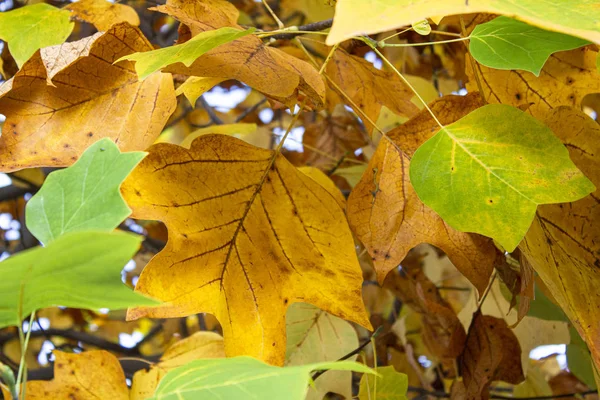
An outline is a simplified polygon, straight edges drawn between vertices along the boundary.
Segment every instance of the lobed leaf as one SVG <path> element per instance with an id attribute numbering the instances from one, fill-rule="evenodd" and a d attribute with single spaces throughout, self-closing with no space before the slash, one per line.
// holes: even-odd
<path id="1" fill-rule="evenodd" d="M 551 54 L 560 51 L 570 50 L 590 44 L 589 41 L 567 35 L 538 28 L 508 17 L 500 16 L 489 22 L 477 25 L 470 36 L 469 50 L 473 57 L 480 63 L 491 68 L 509 70 L 518 69 L 531 72 L 538 77 L 542 68 Z"/>
<path id="2" fill-rule="evenodd" d="M 97 310 L 101 308 L 122 309 L 130 306 L 158 304 L 156 301 L 134 292 L 123 284 L 120 279 L 120 271 L 136 252 L 141 241 L 139 236 L 121 232 L 112 233 L 88 231 L 65 234 L 45 247 L 38 247 L 23 251 L 0 262 L 0 276 L 4 277 L 0 283 L 0 327 L 20 324 L 23 318 L 38 309 L 53 306 L 62 306 Z"/>
<path id="3" fill-rule="evenodd" d="M 117 227 L 131 212 L 124 201 L 119 190 L 121 183 L 146 154 L 142 152 L 121 153 L 115 143 L 105 137 L 89 147 L 75 164 L 66 169 L 52 172 L 48 177 L 41 188 L 26 204 L 26 224 L 31 233 L 41 242 L 46 245 L 68 232 L 91 230 L 111 231 Z"/>
<path id="4" fill-rule="evenodd" d="M 0 13 L 0 39 L 8 43 L 10 51 L 19 68 L 40 48 L 56 45 L 64 42 L 68 37 L 73 29 L 74 24 L 70 20 L 70 12 L 56 8 L 46 3 L 29 5 L 13 10 Z"/>
<path id="5" fill-rule="evenodd" d="M 505 105 L 491 104 L 478 109 L 454 123 L 443 128 L 416 151 L 411 161 L 410 171 L 411 181 L 420 199 L 439 214 L 448 224 L 461 231 L 479 233 L 496 239 L 507 251 L 512 252 L 527 233 L 539 204 L 557 203 L 577 200 L 596 190 L 594 186 L 572 162 L 565 147 L 547 126 L 518 109 Z"/>

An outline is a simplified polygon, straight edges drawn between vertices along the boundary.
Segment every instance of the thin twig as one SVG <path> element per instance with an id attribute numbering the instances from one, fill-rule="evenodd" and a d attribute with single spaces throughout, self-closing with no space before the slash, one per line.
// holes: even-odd
<path id="1" fill-rule="evenodd" d="M 204 109 L 206 110 L 210 118 L 213 123 L 219 125 L 223 125 L 224 123 L 216 114 L 214 110 L 208 103 L 204 97 L 204 96 L 199 97 L 199 101 Z"/>
<path id="2" fill-rule="evenodd" d="M 292 39 L 296 36 L 306 34 L 307 31 L 311 33 L 331 28 L 334 19 L 329 19 L 312 23 L 295 27 L 292 31 L 284 33 L 278 33 L 268 37 L 272 39 L 279 40 L 285 40 Z"/>

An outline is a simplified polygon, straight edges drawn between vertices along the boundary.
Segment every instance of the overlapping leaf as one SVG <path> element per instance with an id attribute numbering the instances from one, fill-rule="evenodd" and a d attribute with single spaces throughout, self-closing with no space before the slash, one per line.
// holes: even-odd
<path id="1" fill-rule="evenodd" d="M 314 105 L 319 106 L 324 102 L 325 88 L 322 78 L 312 66 L 276 48 L 265 46 L 257 36 L 247 36 L 212 50 L 195 61 L 189 68 L 180 64 L 172 65 L 164 70 L 170 72 L 201 77 L 209 77 L 238 80 L 271 97 L 289 105 L 294 104 L 300 91 L 306 95 Z M 157 10 L 172 16 L 181 22 L 179 44 L 203 32 L 225 27 L 242 28 L 236 23 L 239 13 L 234 5 L 224 0 L 202 0 L 198 1 L 180 0 L 168 0 L 166 5 L 156 7 Z"/>
<path id="2" fill-rule="evenodd" d="M 600 317 L 599 313 L 600 295 L 597 289 L 600 284 L 600 243 L 598 239 L 600 234 L 597 222 L 600 218 L 600 194 L 598 190 L 581 200 L 567 204 L 547 205 L 539 207 L 533 223 L 520 248 L 544 282 L 553 296 L 574 324 L 580 334 L 585 340 L 591 352 L 596 366 L 600 367 L 600 328 L 597 322 Z M 549 113 L 546 123 L 565 144 L 574 163 L 598 186 L 600 181 L 598 158 L 600 151 L 600 130 L 595 122 L 581 112 L 567 107 L 560 107 Z"/>
<path id="3" fill-rule="evenodd" d="M 408 380 L 407 375 L 396 372 L 393 366 L 385 366 L 387 367 L 376 368 L 375 370 L 379 376 L 373 376 L 366 374 L 362 376 L 360 383 L 358 400 L 407 400 Z"/>
<path id="4" fill-rule="evenodd" d="M 70 20 L 70 13 L 65 10 L 61 10 L 45 3 L 38 3 L 6 12 L 0 13 L 0 39 L 8 43 L 11 53 L 20 68 L 38 49 L 49 46 L 57 45 L 65 41 L 73 29 L 73 24 Z"/>
<path id="5" fill-rule="evenodd" d="M 513 106 L 525 111 L 538 119 L 544 120 L 547 113 L 558 106 L 565 105 L 580 107 L 581 102 L 587 94 L 600 92 L 600 74 L 596 67 L 596 60 L 598 53 L 591 46 L 551 55 L 538 77 L 528 72 L 513 70 L 509 71 L 493 69 L 477 64 L 475 68 L 482 86 L 483 93 L 488 103 L 499 103 Z M 470 79 L 466 89 L 470 91 L 479 91 L 471 66 L 467 64 L 465 71 Z"/>
<path id="6" fill-rule="evenodd" d="M 0 86 L 0 112 L 6 116 L 3 134 L 0 140 L 0 170 L 10 171 L 33 166 L 66 166 L 72 164 L 89 145 L 104 137 L 110 138 L 124 151 L 145 149 L 156 139 L 175 107 L 176 100 L 171 75 L 158 73 L 140 83 L 131 63 L 123 62 L 112 65 L 117 59 L 133 52 L 153 49 L 138 29 L 124 23 L 115 26 L 105 33 L 100 33 L 73 43 L 43 49 L 34 55 L 13 78 Z"/>
<path id="7" fill-rule="evenodd" d="M 399 265 L 410 249 L 423 242 L 430 243 L 444 250 L 455 265 L 481 292 L 485 289 L 493 268 L 495 256 L 494 246 L 485 238 L 456 231 L 447 225 L 437 214 L 422 203 L 417 196 L 409 180 L 409 155 L 435 132 L 436 123 L 427 112 L 422 112 L 401 127 L 390 132 L 388 136 L 391 140 L 382 139 L 358 185 L 354 188 L 348 200 L 348 218 L 353 231 L 369 251 L 377 272 L 378 279 L 381 283 L 388 272 Z M 448 96 L 431 104 L 431 108 L 441 122 L 445 124 L 452 123 L 482 104 L 476 94 L 464 97 Z"/>
<path id="8" fill-rule="evenodd" d="M 595 190 L 594 186 L 570 160 L 567 150 L 547 126 L 527 114 L 511 106 L 494 104 L 485 106 L 474 111 L 452 124 L 447 125 L 417 149 L 411 161 L 410 174 L 411 181 L 420 199 L 439 214 L 451 226 L 462 231 L 479 233 L 496 239 L 507 251 L 512 252 L 523 238 L 533 220 L 537 205 L 542 204 L 576 201 Z"/>
<path id="9" fill-rule="evenodd" d="M 285 312 L 289 304 L 296 302 L 311 303 L 333 314 L 369 327 L 369 323 L 360 297 L 362 277 L 355 253 L 353 240 L 340 206 L 326 190 L 274 152 L 253 147 L 237 139 L 222 135 L 205 135 L 195 140 L 189 150 L 174 145 L 158 144 L 149 149 L 149 154 L 122 185 L 122 191 L 136 218 L 162 220 L 170 230 L 167 247 L 146 266 L 137 284 L 136 290 L 168 302 L 161 308 L 141 308 L 130 310 L 129 317 L 171 317 L 209 311 L 218 318 L 223 328 L 227 355 L 249 354 L 279 365 L 283 362 L 285 350 Z"/>
<path id="10" fill-rule="evenodd" d="M 88 230 L 101 230 L 110 231 L 116 228 L 131 212 L 123 200 L 119 190 L 121 183 L 134 167 L 146 154 L 142 152 L 121 153 L 116 145 L 109 138 L 104 138 L 89 147 L 75 164 L 66 169 L 51 173 L 40 190 L 28 202 L 26 208 L 26 220 L 28 229 L 43 243 L 47 244 L 68 232 Z"/>
<path id="11" fill-rule="evenodd" d="M 100 350 L 96 351 L 90 351 L 80 354 L 72 354 L 54 350 L 55 359 L 54 368 L 54 379 L 50 381 L 28 381 L 26 385 L 26 395 L 28 400 L 96 399 L 129 400 L 129 392 L 125 378 L 125 375 L 117 358 L 107 351 Z"/>
<path id="12" fill-rule="evenodd" d="M 415 115 L 418 111 L 417 106 L 411 102 L 412 92 L 406 84 L 394 73 L 378 70 L 369 62 L 362 58 L 350 55 L 343 50 L 337 49 L 326 71 L 327 75 L 351 99 L 354 104 L 350 106 L 359 108 L 371 121 L 376 122 L 383 104 L 396 114 L 408 117 Z M 363 120 L 367 127 L 372 130 L 374 126 L 367 120 Z"/>
<path id="13" fill-rule="evenodd" d="M 120 309 L 137 305 L 151 305 L 157 302 L 132 291 L 120 282 L 119 274 L 123 267 L 138 249 L 141 237 L 121 232 L 107 233 L 89 231 L 65 234 L 45 247 L 38 247 L 24 251 L 0 263 L 0 273 L 3 278 L 0 284 L 0 327 L 20 324 L 23 318 L 35 310 L 52 306 L 62 306 L 95 309 L 105 308 Z"/>
<path id="14" fill-rule="evenodd" d="M 79 19 L 92 24 L 100 31 L 105 31 L 109 30 L 111 26 L 122 22 L 126 22 L 134 26 L 140 26 L 140 20 L 136 10 L 127 5 L 115 3 L 105 0 L 81 0 L 67 5 L 65 8 L 72 11 L 72 14 Z"/>
<path id="15" fill-rule="evenodd" d="M 196 399 L 201 398 L 209 400 L 245 398 L 250 396 L 271 399 L 304 400 L 307 392 L 311 371 L 320 370 L 344 370 L 374 374 L 373 370 L 362 364 L 348 361 L 317 363 L 283 368 L 269 365 L 249 357 L 234 357 L 236 358 L 197 360 L 168 373 L 159 385 L 152 399 Z"/>
<path id="16" fill-rule="evenodd" d="M 567 35 L 537 28 L 511 18 L 500 16 L 489 22 L 477 26 L 470 36 L 469 50 L 473 57 L 480 63 L 490 68 L 510 70 L 517 69 L 529 71 L 538 77 L 543 66 L 550 55 L 559 51 L 570 50 L 590 44 L 588 41 Z"/>
<path id="17" fill-rule="evenodd" d="M 593 0 L 571 0 L 566 7 L 564 0 L 521 0 L 517 2 L 510 0 L 424 0 L 416 2 L 412 0 L 337 0 L 335 19 L 326 43 L 330 45 L 358 35 L 378 33 L 401 27 L 430 17 L 483 12 L 487 13 L 507 15 L 542 28 L 561 32 L 600 43 L 600 26 L 598 22 L 597 2 Z"/>

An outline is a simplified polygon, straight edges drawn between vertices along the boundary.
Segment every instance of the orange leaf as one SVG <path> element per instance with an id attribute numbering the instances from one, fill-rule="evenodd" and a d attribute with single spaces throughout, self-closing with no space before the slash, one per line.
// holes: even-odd
<path id="1" fill-rule="evenodd" d="M 81 0 L 77 2 L 69 4 L 64 8 L 71 10 L 74 16 L 79 19 L 92 24 L 100 31 L 105 31 L 109 30 L 111 26 L 122 22 L 126 22 L 134 26 L 139 26 L 140 22 L 138 14 L 132 7 L 121 4 L 115 4 L 106 0 Z"/>
<path id="2" fill-rule="evenodd" d="M 55 350 L 54 379 L 50 381 L 27 381 L 26 386 L 27 400 L 51 400 L 76 399 L 81 400 L 96 399 L 129 400 L 129 391 L 125 380 L 125 376 L 117 357 L 106 351 L 90 351 L 79 354 L 66 353 Z"/>
<path id="3" fill-rule="evenodd" d="M 348 218 L 353 231 L 363 243 L 372 257 L 379 281 L 382 282 L 389 271 L 398 266 L 410 249 L 425 241 L 442 249 L 461 272 L 473 283 L 480 293 L 485 289 L 492 271 L 495 257 L 495 249 L 490 240 L 481 236 L 457 231 L 446 224 L 439 216 L 420 201 L 409 180 L 409 154 L 413 153 L 419 145 L 436 132 L 437 125 L 425 111 L 388 134 L 390 140 L 382 139 L 361 180 L 352 191 L 348 200 Z M 479 98 L 475 94 L 465 97 L 447 96 L 432 103 L 430 107 L 443 124 L 452 123 L 481 105 Z"/>
<path id="4" fill-rule="evenodd" d="M 180 63 L 167 67 L 164 71 L 187 75 L 238 80 L 271 97 L 293 108 L 301 91 L 310 99 L 315 107 L 322 107 L 325 96 L 325 86 L 322 78 L 311 65 L 278 49 L 265 46 L 257 36 L 250 35 L 218 47 L 198 58 L 189 68 Z M 227 26 L 243 29 L 236 23 L 239 13 L 234 5 L 224 0 L 168 0 L 166 5 L 153 8 L 170 15 L 182 22 L 179 42 L 185 41 L 199 33 Z"/>
<path id="5" fill-rule="evenodd" d="M 105 33 L 100 33 L 76 42 L 42 49 L 29 59 L 15 76 L 0 87 L 0 113 L 7 115 L 0 143 L 0 166 L 3 171 L 11 171 L 34 166 L 67 166 L 73 163 L 89 145 L 104 137 L 109 137 L 117 143 L 122 151 L 143 150 L 152 144 L 161 131 L 176 105 L 172 77 L 168 74 L 157 73 L 140 83 L 131 62 L 111 64 L 123 55 L 153 49 L 138 29 L 124 23 L 115 26 Z"/>
<path id="6" fill-rule="evenodd" d="M 122 193 L 133 210 L 133 218 L 162 220 L 170 230 L 166 248 L 150 261 L 140 276 L 135 290 L 165 301 L 166 305 L 156 308 L 136 308 L 129 311 L 128 317 L 174 317 L 206 312 L 214 314 L 222 325 L 227 356 L 250 355 L 275 364 L 283 364 L 285 352 L 285 311 L 292 302 L 308 302 L 345 319 L 370 327 L 361 297 L 362 274 L 355 254 L 354 243 L 343 212 L 334 198 L 325 189 L 291 165 L 283 156 L 272 151 L 257 148 L 229 136 L 221 135 L 204 135 L 194 141 L 190 150 L 170 144 L 158 144 L 151 147 L 147 156 L 122 185 Z"/>

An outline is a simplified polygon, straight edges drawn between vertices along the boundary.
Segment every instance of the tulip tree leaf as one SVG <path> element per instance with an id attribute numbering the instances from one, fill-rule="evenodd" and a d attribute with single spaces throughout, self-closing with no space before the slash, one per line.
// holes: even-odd
<path id="1" fill-rule="evenodd" d="M 10 52 L 19 67 L 40 48 L 46 47 L 63 43 L 69 37 L 74 25 L 70 20 L 70 11 L 62 10 L 45 3 L 39 3 L 19 8 L 15 10 L 0 13 L 0 39 L 8 43 Z"/>
<path id="2" fill-rule="evenodd" d="M 366 374 L 362 376 L 360 383 L 358 396 L 359 400 L 407 400 L 408 380 L 408 375 L 397 372 L 393 366 L 381 367 L 375 370 L 380 376 L 374 377 Z"/>
<path id="3" fill-rule="evenodd" d="M 590 44 L 588 41 L 560 33 L 544 30 L 504 16 L 500 16 L 489 22 L 477 26 L 470 36 L 470 42 L 469 49 L 474 58 L 480 63 L 490 68 L 511 70 L 516 69 L 526 70 L 539 76 L 541 70 L 549 56 L 558 51 L 570 50 Z"/>
<path id="4" fill-rule="evenodd" d="M 104 232 L 88 231 L 65 234 L 45 247 L 38 247 L 18 253 L 0 263 L 0 328 L 19 324 L 21 320 L 35 310 L 52 306 L 62 306 L 97 310 L 101 308 L 121 309 L 137 305 L 154 305 L 158 302 L 134 292 L 120 281 L 120 271 L 136 252 L 143 237 L 123 232 Z"/>
<path id="5" fill-rule="evenodd" d="M 121 153 L 115 143 L 108 138 L 104 138 L 89 147 L 75 164 L 63 170 L 56 171 L 50 174 L 37 194 L 29 200 L 26 210 L 26 225 L 35 237 L 46 245 L 67 232 L 90 230 L 112 231 L 132 212 L 121 196 L 119 189 L 120 185 L 130 172 L 145 156 L 145 152 L 133 152 Z"/>
<path id="6" fill-rule="evenodd" d="M 410 175 L 411 181 L 420 199 L 435 211 L 450 225 L 458 230 L 478 233 L 494 238 L 509 252 L 514 250 L 526 233 L 534 217 L 538 204 L 569 202 L 580 199 L 595 190 L 594 186 L 571 161 L 567 150 L 549 128 L 526 113 L 507 105 L 493 104 L 479 108 L 456 122 L 447 126 L 426 142 L 415 153 L 410 164 Z"/>
<path id="7" fill-rule="evenodd" d="M 152 399 L 204 399 L 204 400 L 257 398 L 275 400 L 304 400 L 307 392 L 311 372 L 317 370 L 346 370 L 365 373 L 376 374 L 373 370 L 365 365 L 350 361 L 326 362 L 286 367 L 278 367 L 266 364 L 256 359 L 245 356 L 220 359 L 202 359 L 191 362 L 169 372 L 161 381 Z"/>
<path id="8" fill-rule="evenodd" d="M 131 60 L 136 62 L 135 68 L 139 78 L 144 79 L 154 72 L 164 67 L 180 62 L 188 67 L 198 58 L 207 52 L 219 46 L 248 35 L 252 33 L 254 29 L 242 30 L 230 27 L 224 27 L 200 33 L 185 43 L 146 52 L 140 52 L 127 55 L 116 61 Z"/>

